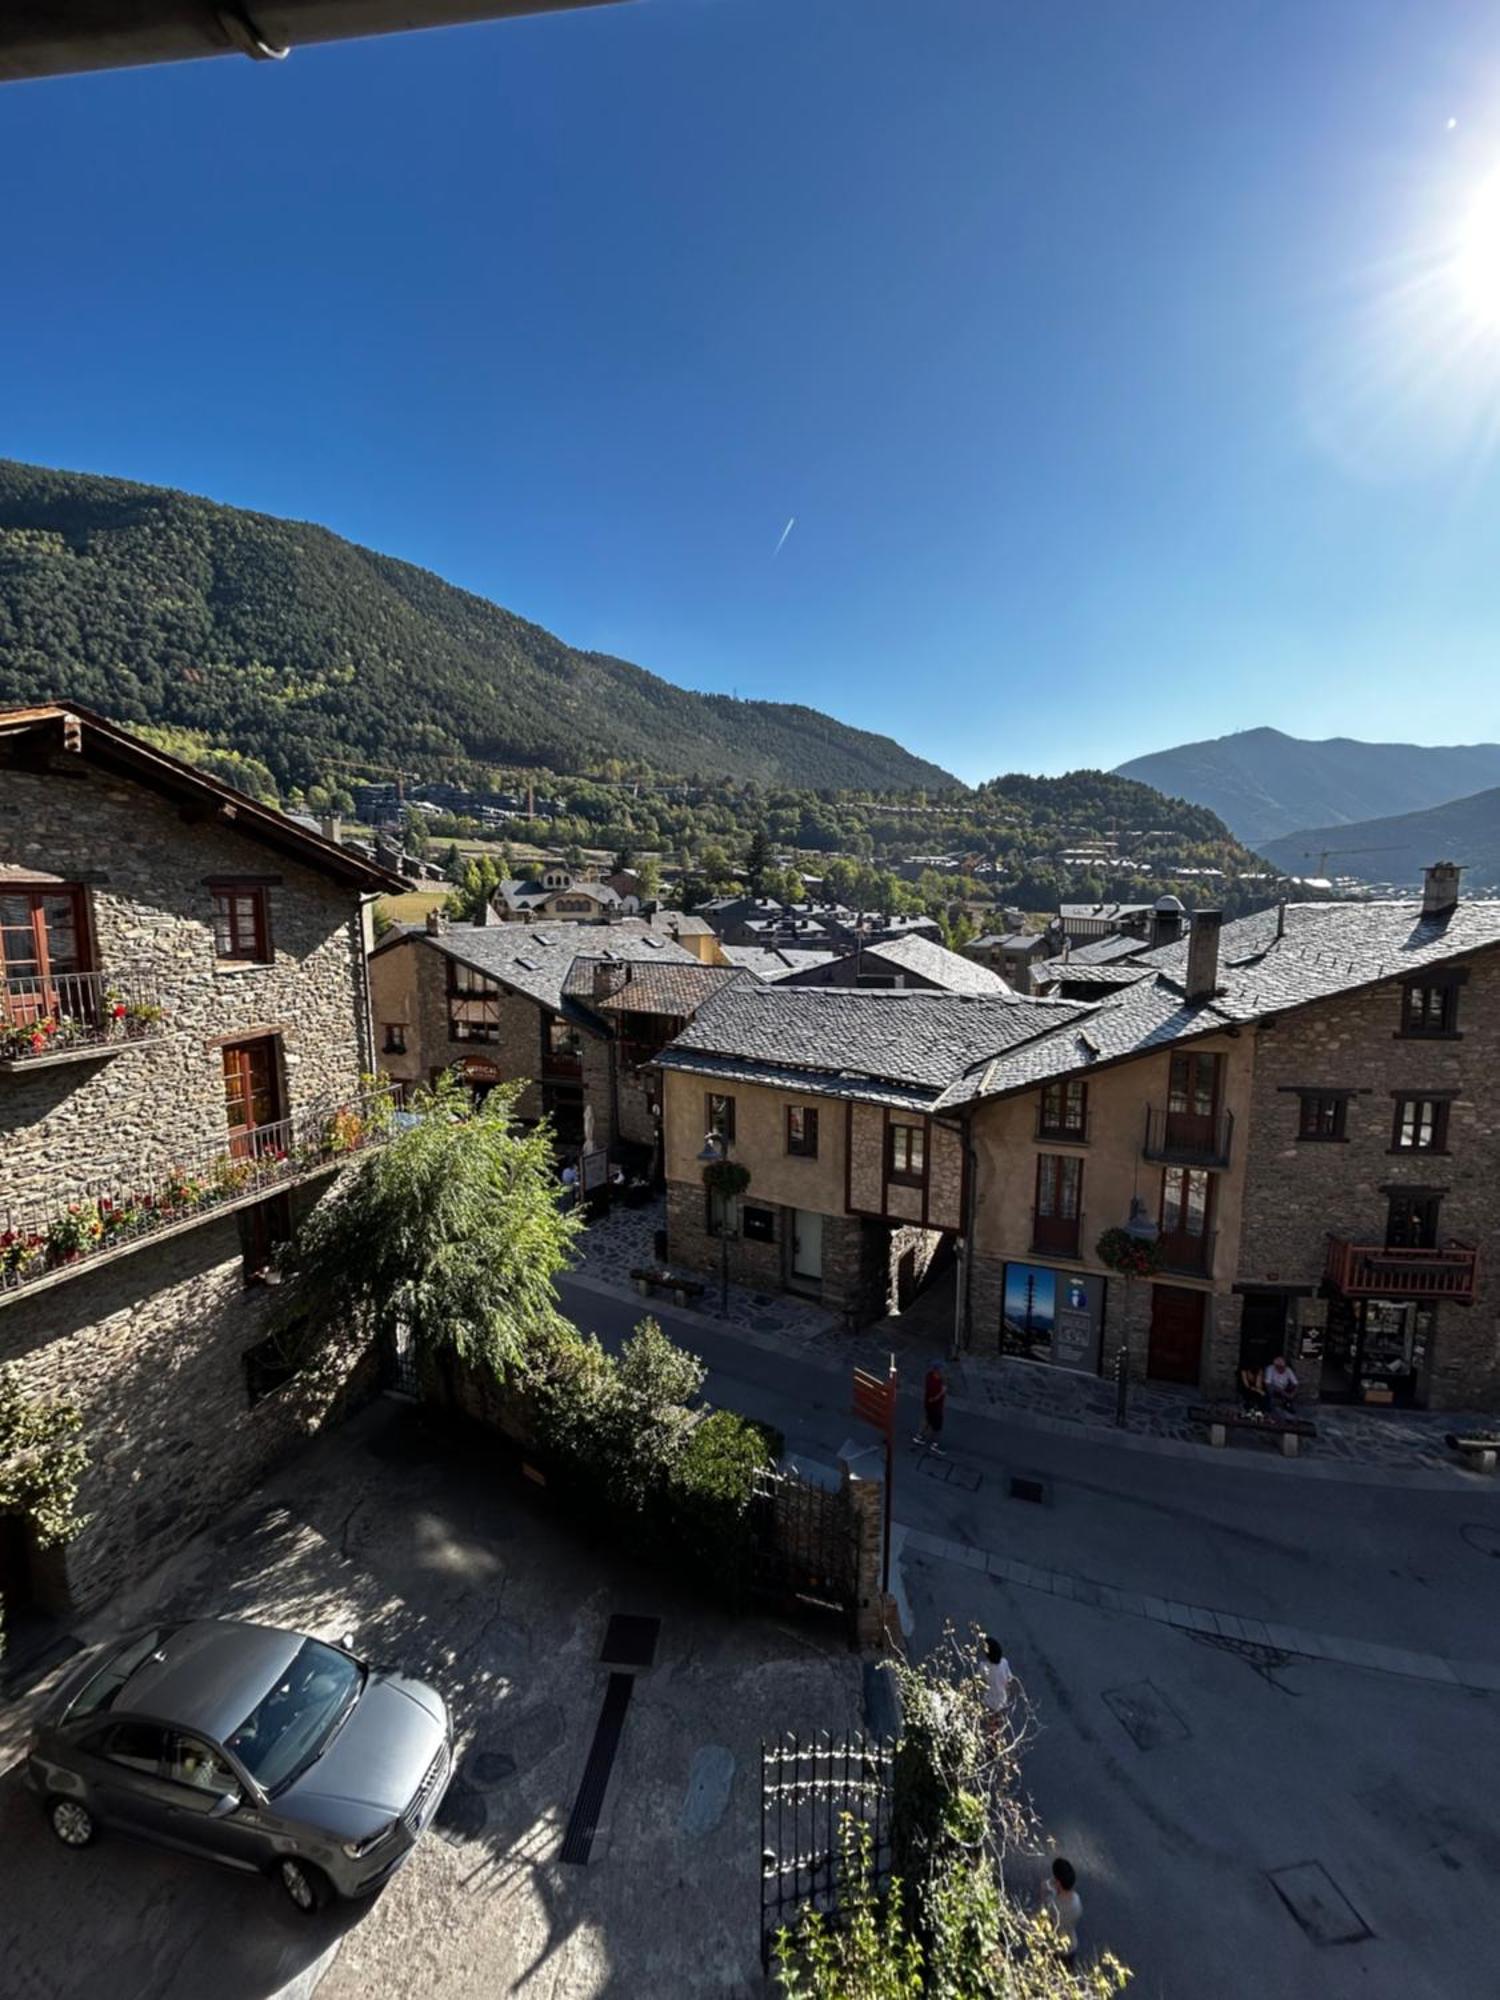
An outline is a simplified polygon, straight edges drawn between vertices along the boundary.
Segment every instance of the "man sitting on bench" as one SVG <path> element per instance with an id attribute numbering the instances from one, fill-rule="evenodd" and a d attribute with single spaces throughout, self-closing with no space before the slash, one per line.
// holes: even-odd
<path id="1" fill-rule="evenodd" d="M 1278 1355 L 1265 1368 L 1263 1382 L 1268 1409 L 1273 1416 L 1295 1417 L 1296 1398 L 1299 1385 L 1298 1379 L 1283 1355 Z"/>

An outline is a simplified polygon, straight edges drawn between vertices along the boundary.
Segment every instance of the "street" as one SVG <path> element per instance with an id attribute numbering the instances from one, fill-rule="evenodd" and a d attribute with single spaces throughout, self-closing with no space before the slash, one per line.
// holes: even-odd
<path id="1" fill-rule="evenodd" d="M 1490 1778 L 1499 1758 L 1500 1626 L 1496 1614 L 1500 1497 L 1476 1480 L 1418 1481 L 1372 1470 L 1336 1480 L 1255 1452 L 1163 1455 L 952 1412 L 939 1462 L 903 1446 L 896 1470 L 896 1577 L 914 1654 L 932 1647 L 947 1621 L 998 1632 L 1033 1708 L 1036 1737 L 1026 1759 L 1027 1780 L 1045 1827 L 1079 1869 L 1086 1946 L 1114 1948 L 1134 1969 L 1141 1994 L 1186 1996 L 1211 1983 L 1220 1993 L 1414 1999 L 1488 1990 L 1500 1946 L 1500 1914 L 1486 1888 L 1500 1862 Z M 846 1443 L 864 1444 L 848 1414 L 848 1371 L 755 1346 L 690 1314 L 657 1312 L 667 1331 L 706 1359 L 710 1397 L 780 1426 L 799 1461 L 832 1468 Z M 574 1280 L 564 1294 L 577 1322 L 613 1345 L 643 1309 Z M 1172 1614 L 1202 1607 L 1223 1615 L 1221 1631 L 1173 1621 Z M 1286 1627 L 1327 1651 L 1308 1659 L 1274 1643 Z M 987 1557 L 1028 1569 L 1027 1586 L 991 1573 Z M 1041 1482 L 1041 1502 L 1010 1497 L 1015 1476 Z M 917 1428 L 917 1400 L 905 1397 L 902 1436 Z"/>

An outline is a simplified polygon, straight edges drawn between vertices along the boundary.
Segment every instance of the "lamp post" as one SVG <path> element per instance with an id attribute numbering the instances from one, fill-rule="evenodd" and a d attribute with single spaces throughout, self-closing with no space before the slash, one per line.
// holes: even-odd
<path id="1" fill-rule="evenodd" d="M 729 1197 L 720 1192 L 719 1236 L 720 1240 L 721 1314 L 727 1316 L 728 1292 Z M 730 1143 L 726 1135 L 711 1130 L 705 1137 L 704 1147 L 698 1156 L 699 1163 L 709 1167 L 729 1161 Z"/>
<path id="2" fill-rule="evenodd" d="M 1128 1332 L 1131 1277 L 1126 1273 L 1125 1336 L 1117 1350 L 1115 1361 L 1117 1395 L 1115 1419 L 1117 1427 L 1124 1427 L 1128 1392 Z M 1143 1244 L 1154 1243 L 1159 1235 L 1158 1226 L 1138 1194 L 1132 1193 L 1128 1221 L 1123 1225 L 1124 1233 L 1135 1242 Z"/>

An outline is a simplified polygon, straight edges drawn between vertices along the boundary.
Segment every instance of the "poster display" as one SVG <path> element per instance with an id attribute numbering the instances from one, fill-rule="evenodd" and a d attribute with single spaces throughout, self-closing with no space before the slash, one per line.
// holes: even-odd
<path id="1" fill-rule="evenodd" d="M 1008 1263 L 1005 1268 L 1002 1304 L 1001 1347 L 1003 1353 L 1085 1373 L 1098 1373 L 1107 1280 L 1096 1276 L 1039 1265 Z"/>

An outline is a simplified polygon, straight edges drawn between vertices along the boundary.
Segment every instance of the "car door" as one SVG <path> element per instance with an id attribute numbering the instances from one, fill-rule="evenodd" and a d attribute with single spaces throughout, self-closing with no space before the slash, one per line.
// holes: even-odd
<path id="1" fill-rule="evenodd" d="M 119 1717 L 87 1734 L 78 1746 L 77 1765 L 95 1802 L 99 1816 L 106 1824 L 149 1838 L 160 1838 L 155 1821 L 167 1732 L 162 1726 L 146 1720 Z"/>
<path id="2" fill-rule="evenodd" d="M 238 1867 L 258 1868 L 271 1858 L 271 1850 L 255 1802 L 223 1751 L 206 1739 L 185 1731 L 167 1731 L 159 1811 L 162 1837 L 181 1847 Z M 232 1797 L 237 1803 L 230 1809 L 224 1802 Z"/>

